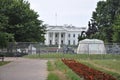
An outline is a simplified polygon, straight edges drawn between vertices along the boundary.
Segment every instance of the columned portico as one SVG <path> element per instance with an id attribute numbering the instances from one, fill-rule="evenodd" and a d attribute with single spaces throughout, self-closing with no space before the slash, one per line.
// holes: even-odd
<path id="1" fill-rule="evenodd" d="M 57 44 L 61 45 L 61 32 L 59 32 L 59 43 Z"/>
<path id="2" fill-rule="evenodd" d="M 49 40 L 48 44 L 51 45 L 59 45 L 64 44 L 68 41 L 67 40 L 65 32 L 49 32 L 47 36 L 48 38 L 46 39 L 50 39 Z"/>
<path id="3" fill-rule="evenodd" d="M 66 31 L 65 36 L 65 44 L 68 44 L 68 38 L 67 40 L 68 33 Z"/>
<path id="4" fill-rule="evenodd" d="M 63 44 L 68 45 L 77 45 L 78 43 L 78 37 L 81 33 L 81 31 L 85 31 L 85 28 L 80 28 L 72 27 L 58 26 L 49 26 L 48 28 L 47 26 L 47 31 L 45 37 L 46 41 L 45 39 L 45 44 L 48 45 L 55 45 L 59 46 L 60 45 L 65 45 Z"/>
<path id="5" fill-rule="evenodd" d="M 55 32 L 53 32 L 53 37 L 52 44 L 55 45 Z"/>

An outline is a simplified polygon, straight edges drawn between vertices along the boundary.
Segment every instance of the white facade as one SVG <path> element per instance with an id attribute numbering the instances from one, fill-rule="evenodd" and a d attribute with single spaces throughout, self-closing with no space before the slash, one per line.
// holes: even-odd
<path id="1" fill-rule="evenodd" d="M 45 40 L 46 38 L 45 43 L 45 45 L 64 45 L 62 44 L 69 45 L 77 45 L 78 43 L 78 36 L 80 36 L 82 31 L 85 31 L 87 29 L 84 27 L 80 28 L 72 26 L 47 26 L 47 31 L 45 35 Z"/>

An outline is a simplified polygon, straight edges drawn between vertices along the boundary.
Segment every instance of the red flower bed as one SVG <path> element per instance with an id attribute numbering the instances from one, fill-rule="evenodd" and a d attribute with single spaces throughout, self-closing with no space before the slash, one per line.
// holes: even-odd
<path id="1" fill-rule="evenodd" d="M 110 75 L 107 74 L 103 72 L 93 69 L 89 67 L 74 60 L 62 59 L 62 60 L 64 63 L 65 64 L 74 71 L 74 72 L 80 76 L 84 77 L 85 80 L 117 80 L 115 78 Z"/>

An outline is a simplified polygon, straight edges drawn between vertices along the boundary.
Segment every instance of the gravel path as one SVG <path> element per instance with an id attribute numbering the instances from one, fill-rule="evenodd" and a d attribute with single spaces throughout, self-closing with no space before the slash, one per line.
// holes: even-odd
<path id="1" fill-rule="evenodd" d="M 48 73 L 47 70 L 47 63 L 46 65 L 47 60 L 30 59 L 20 58 L 8 58 L 4 60 L 9 61 L 14 61 L 6 65 L 2 66 L 0 66 L 0 80 L 46 80 L 47 78 Z"/>

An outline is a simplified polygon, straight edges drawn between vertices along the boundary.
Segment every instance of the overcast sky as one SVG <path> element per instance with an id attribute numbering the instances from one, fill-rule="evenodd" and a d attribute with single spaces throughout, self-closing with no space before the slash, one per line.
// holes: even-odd
<path id="1" fill-rule="evenodd" d="M 83 27 L 88 25 L 88 21 L 91 19 L 92 13 L 95 9 L 98 1 L 101 1 L 99 0 L 28 0 L 29 4 L 30 2 L 31 9 L 33 9 L 40 15 L 39 19 L 44 21 L 44 24 L 53 25 L 62 25 L 66 24 L 71 25 L 78 27 Z"/>

